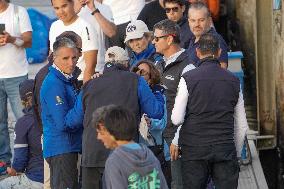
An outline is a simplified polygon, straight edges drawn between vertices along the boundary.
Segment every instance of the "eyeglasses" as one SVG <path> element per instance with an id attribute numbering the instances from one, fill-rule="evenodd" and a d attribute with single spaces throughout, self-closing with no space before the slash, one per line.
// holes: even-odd
<path id="1" fill-rule="evenodd" d="M 165 8 L 166 13 L 170 13 L 171 11 L 176 12 L 180 11 L 179 10 L 179 7 L 173 7 L 171 8 Z"/>
<path id="2" fill-rule="evenodd" d="M 141 69 L 137 67 L 135 67 L 134 69 L 133 67 L 133 72 L 134 72 L 139 75 L 142 76 L 150 75 L 149 74 L 149 73 L 143 69 Z"/>
<path id="3" fill-rule="evenodd" d="M 175 34 L 166 34 L 168 35 L 158 36 L 153 36 L 153 40 L 156 42 L 158 42 L 161 38 L 165 38 L 166 37 L 171 36 L 175 37 L 177 35 Z"/>

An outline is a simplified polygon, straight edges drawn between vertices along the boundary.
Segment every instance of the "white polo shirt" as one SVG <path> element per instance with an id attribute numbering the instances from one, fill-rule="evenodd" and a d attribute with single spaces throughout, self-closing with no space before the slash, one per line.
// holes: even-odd
<path id="1" fill-rule="evenodd" d="M 23 76 L 28 73 L 28 61 L 27 61 L 25 48 L 19 47 L 13 44 L 9 43 L 4 46 L 0 46 L 0 57 L 1 55 L 0 64 L 0 78 L 10 78 Z M 22 33 L 32 31 L 32 28 L 28 14 L 25 8 L 18 6 L 18 17 L 15 17 L 15 9 L 13 4 L 9 3 L 8 8 L 4 12 L 0 13 L 0 23 L 5 25 L 5 30 L 12 36 L 16 37 L 20 37 Z"/>

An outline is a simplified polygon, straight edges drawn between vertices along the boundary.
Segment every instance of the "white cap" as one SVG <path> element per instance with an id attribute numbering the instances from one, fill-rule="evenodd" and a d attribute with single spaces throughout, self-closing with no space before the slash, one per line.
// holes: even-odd
<path id="1" fill-rule="evenodd" d="M 142 38 L 144 34 L 145 33 L 149 32 L 149 30 L 147 26 L 143 21 L 139 20 L 134 20 L 136 21 L 133 21 L 127 25 L 126 30 L 126 37 L 124 43 L 125 43 L 130 40 L 133 39 L 135 39 Z"/>
<path id="2" fill-rule="evenodd" d="M 122 61 L 128 61 L 129 59 L 127 52 L 122 48 L 117 46 L 113 46 L 113 47 L 108 48 L 105 54 L 105 62 Z"/>

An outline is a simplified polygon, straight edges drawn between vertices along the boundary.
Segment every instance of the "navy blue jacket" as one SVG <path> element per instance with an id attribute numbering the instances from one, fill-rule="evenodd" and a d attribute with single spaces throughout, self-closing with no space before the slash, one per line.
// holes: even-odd
<path id="1" fill-rule="evenodd" d="M 48 74 L 44 80 L 42 86 L 40 90 L 40 96 L 41 112 L 43 127 L 43 154 L 45 158 L 66 153 L 75 152 L 81 152 L 82 135 L 83 127 L 82 122 L 83 118 L 83 114 L 82 105 L 77 99 L 77 91 L 72 83 L 72 79 L 68 79 L 59 71 L 52 66 L 50 66 Z"/>
<path id="2" fill-rule="evenodd" d="M 221 35 L 216 32 L 214 28 L 212 28 L 207 32 L 209 33 L 217 36 L 218 37 L 221 50 L 222 50 L 221 53 L 220 57 L 217 59 L 221 62 L 229 63 L 228 62 L 228 56 L 227 51 L 228 53 L 228 47 L 225 41 Z M 199 43 L 197 41 L 195 44 L 195 37 L 193 37 L 190 42 L 188 47 L 187 52 L 189 54 L 189 58 L 193 61 L 196 67 L 200 66 L 199 65 L 199 59 L 196 54 L 196 48 L 199 47 Z"/>
<path id="3" fill-rule="evenodd" d="M 22 110 L 25 114 L 21 118 L 17 120 L 15 127 L 15 132 L 16 138 L 15 136 L 14 153 L 14 158 L 12 166 L 17 172 L 24 172 L 29 179 L 34 181 L 43 183 L 43 160 L 42 153 L 41 136 L 41 132 L 32 108 Z"/>
<path id="4" fill-rule="evenodd" d="M 110 104 L 121 105 L 128 108 L 135 114 L 137 123 L 134 127 L 137 127 L 137 132 L 136 139 L 138 139 L 138 124 L 140 121 L 142 113 L 146 113 L 148 117 L 160 119 L 162 118 L 164 114 L 163 108 L 164 102 L 163 97 L 160 92 L 154 91 L 153 93 L 143 77 L 141 77 L 134 73 L 128 71 L 123 65 L 107 63 L 105 66 L 104 73 L 101 77 L 91 80 L 84 85 L 82 99 L 84 112 L 85 110 L 84 121 L 83 148 L 82 157 L 82 166 L 87 167 L 104 167 L 107 158 L 109 154 L 109 150 L 105 148 L 101 142 L 97 138 L 97 132 L 92 123 L 92 114 L 96 109 Z"/>
<path id="5" fill-rule="evenodd" d="M 201 60 L 201 65 L 195 69 L 186 72 L 183 76 L 186 82 L 189 95 L 184 122 L 181 128 L 179 142 L 183 146 L 197 147 L 204 146 L 208 146 L 227 143 L 234 144 L 234 109 L 238 101 L 239 96 L 240 84 L 238 78 L 234 76 L 231 72 L 221 68 L 217 59 L 207 58 Z M 193 159 L 194 154 L 190 155 Z"/>
<path id="6" fill-rule="evenodd" d="M 181 39 L 180 46 L 182 48 L 187 49 L 192 39 L 195 38 L 195 37 L 191 30 L 189 26 L 188 20 L 186 15 L 184 15 L 177 23 L 180 27 L 180 41 Z"/>

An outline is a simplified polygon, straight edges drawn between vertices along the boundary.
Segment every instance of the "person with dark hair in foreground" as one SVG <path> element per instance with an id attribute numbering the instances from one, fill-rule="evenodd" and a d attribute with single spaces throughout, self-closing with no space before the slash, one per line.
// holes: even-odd
<path id="1" fill-rule="evenodd" d="M 168 187 L 159 162 L 151 151 L 146 146 L 133 142 L 136 134 L 136 126 L 137 124 L 135 116 L 132 112 L 127 109 L 120 106 L 109 105 L 97 109 L 93 115 L 93 125 L 97 130 L 98 135 L 97 136 L 98 140 L 102 141 L 105 147 L 109 149 L 115 149 L 108 158 L 106 162 L 103 180 L 103 188 L 107 189 L 144 188 L 158 188 L 167 189 Z"/>

